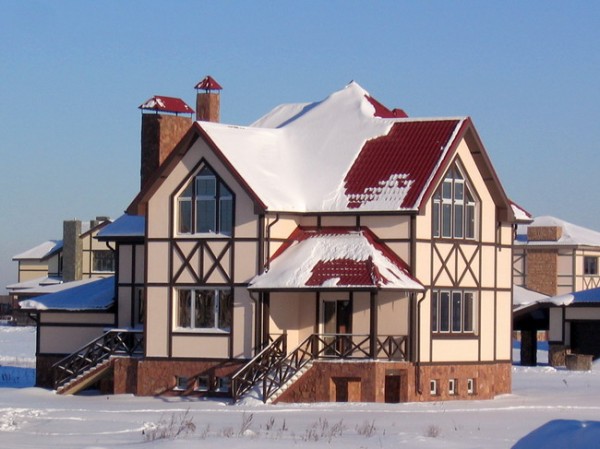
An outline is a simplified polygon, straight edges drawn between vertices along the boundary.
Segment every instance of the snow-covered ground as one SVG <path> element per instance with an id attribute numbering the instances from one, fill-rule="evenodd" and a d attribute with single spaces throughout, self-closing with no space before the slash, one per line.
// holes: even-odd
<path id="1" fill-rule="evenodd" d="M 0 448 L 85 448 L 89 449 L 112 448 L 243 448 L 322 447 L 352 449 L 369 448 L 487 448 L 585 449 L 600 446 L 600 410 L 600 364 L 590 372 L 571 372 L 544 366 L 529 368 L 517 366 L 513 367 L 513 393 L 488 401 L 464 401 L 400 404 L 327 404 L 266 406 L 259 403 L 232 405 L 222 401 L 172 398 L 139 398 L 128 395 L 106 396 L 94 394 L 61 397 L 49 391 L 32 387 L 35 333 L 31 328 L 0 328 Z M 547 361 L 547 352 L 540 351 L 539 361 Z"/>

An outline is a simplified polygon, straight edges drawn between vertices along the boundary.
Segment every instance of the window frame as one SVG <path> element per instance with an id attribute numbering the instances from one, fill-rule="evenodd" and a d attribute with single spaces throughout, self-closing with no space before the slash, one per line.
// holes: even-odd
<path id="1" fill-rule="evenodd" d="M 440 336 L 444 335 L 453 336 L 461 335 L 474 336 L 478 333 L 476 316 L 479 305 L 477 292 L 473 290 L 445 289 L 437 289 L 431 291 L 431 332 L 436 335 Z"/>
<path id="2" fill-rule="evenodd" d="M 233 290 L 229 288 L 218 289 L 212 288 L 177 288 L 175 296 L 174 306 L 176 309 L 174 312 L 174 327 L 177 332 L 231 333 L 233 325 L 233 307 L 234 301 L 233 294 Z M 213 303 L 210 305 L 211 311 L 207 312 L 198 309 L 207 299 Z M 213 325 L 202 325 L 204 320 L 211 320 L 207 323 Z M 227 312 L 227 316 L 222 315 Z"/>
<path id="3" fill-rule="evenodd" d="M 468 240 L 476 240 L 477 236 L 478 211 L 478 202 L 470 183 L 459 164 L 456 162 L 449 167 L 440 184 L 434 193 L 432 203 L 432 238 Z"/>
<path id="4" fill-rule="evenodd" d="M 448 381 L 448 393 L 450 396 L 454 396 L 458 394 L 457 388 L 458 380 L 454 378 L 450 378 Z"/>
<path id="5" fill-rule="evenodd" d="M 583 265 L 583 274 L 586 275 L 598 275 L 598 257 L 596 256 L 584 256 Z"/>
<path id="6" fill-rule="evenodd" d="M 176 234 L 181 235 L 218 235 L 232 237 L 235 219 L 235 195 L 232 190 L 207 164 L 203 164 L 193 177 L 187 181 L 175 200 L 176 212 Z M 210 209 L 210 214 L 201 213 L 204 207 Z"/>
<path id="7" fill-rule="evenodd" d="M 93 249 L 92 252 L 92 272 L 97 273 L 114 273 L 115 269 L 115 257 L 113 252 L 109 249 Z M 99 268 L 97 264 L 101 265 Z"/>

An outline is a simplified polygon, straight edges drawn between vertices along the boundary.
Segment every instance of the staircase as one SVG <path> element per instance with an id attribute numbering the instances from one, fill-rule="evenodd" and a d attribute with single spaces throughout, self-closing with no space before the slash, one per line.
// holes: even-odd
<path id="1" fill-rule="evenodd" d="M 55 376 L 54 386 L 58 394 L 74 394 L 92 384 L 108 373 L 112 365 L 112 358 L 116 356 L 130 357 L 143 355 L 143 331 L 135 331 L 119 329 L 112 329 L 53 365 Z"/>
<path id="2" fill-rule="evenodd" d="M 392 361 L 406 360 L 407 337 L 400 335 L 385 335 L 374 337 L 368 335 L 346 334 L 312 334 L 295 349 L 286 355 L 286 336 L 282 335 L 243 367 L 232 377 L 233 397 L 234 401 L 238 401 L 242 396 L 252 389 L 256 389 L 262 380 L 262 390 L 261 395 L 263 402 L 268 403 L 274 402 L 281 394 L 298 380 L 312 365 L 315 359 L 333 360 L 338 359 L 382 359 Z"/>
<path id="3" fill-rule="evenodd" d="M 241 369 L 232 377 L 233 393 L 233 398 L 235 402 L 262 381 L 262 399 L 264 403 L 272 402 L 307 371 L 312 365 L 313 355 L 314 335 L 308 338 L 292 352 L 286 356 L 286 335 L 284 334 L 272 343 Z"/>

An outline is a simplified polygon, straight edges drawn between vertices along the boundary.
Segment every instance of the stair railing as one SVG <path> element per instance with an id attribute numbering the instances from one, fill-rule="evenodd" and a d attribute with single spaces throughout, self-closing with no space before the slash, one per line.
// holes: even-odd
<path id="1" fill-rule="evenodd" d="M 54 385 L 55 389 L 59 388 L 86 371 L 100 364 L 112 356 L 119 355 L 126 356 L 143 355 L 144 350 L 143 345 L 143 331 L 134 331 L 130 330 L 114 329 L 105 333 L 56 363 L 52 367 L 54 374 Z"/>
<path id="2" fill-rule="evenodd" d="M 241 396 L 247 392 L 262 379 L 281 358 L 285 357 L 287 350 L 287 337 L 285 333 L 279 336 L 232 376 L 232 392 L 233 400 L 237 401 Z"/>

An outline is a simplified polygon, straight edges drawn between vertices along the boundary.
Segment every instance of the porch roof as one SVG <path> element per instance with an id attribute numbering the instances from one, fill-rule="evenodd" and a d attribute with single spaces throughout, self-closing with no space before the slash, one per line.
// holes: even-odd
<path id="1" fill-rule="evenodd" d="M 43 296 L 39 296 L 32 299 L 24 300 L 19 302 L 21 308 L 27 310 L 35 310 L 39 311 L 50 310 L 73 311 L 86 311 L 90 310 L 99 311 L 103 311 L 108 309 L 114 304 L 115 292 L 115 277 L 111 276 L 106 278 L 92 278 L 60 284 L 60 289 L 52 293 L 50 289 Z"/>
<path id="2" fill-rule="evenodd" d="M 268 271 L 253 278 L 248 287 L 252 290 L 304 290 L 355 289 L 423 290 L 424 288 L 410 273 L 407 264 L 384 244 L 380 243 L 368 228 L 306 228 L 298 227 L 273 256 Z"/>

